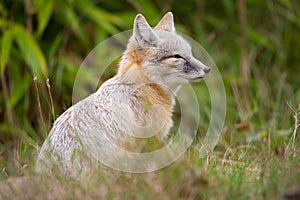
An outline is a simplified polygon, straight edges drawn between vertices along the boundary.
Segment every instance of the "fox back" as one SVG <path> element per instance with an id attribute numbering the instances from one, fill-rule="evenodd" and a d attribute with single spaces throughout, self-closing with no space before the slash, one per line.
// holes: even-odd
<path id="1" fill-rule="evenodd" d="M 167 136 L 173 124 L 172 113 L 176 94 L 181 84 L 201 81 L 210 69 L 193 57 L 191 47 L 188 42 L 175 32 L 173 16 L 169 11 L 155 27 L 151 28 L 144 17 L 140 13 L 136 16 L 133 27 L 133 33 L 128 43 L 127 48 L 122 57 L 117 75 L 103 84 L 97 91 L 68 109 L 56 120 L 49 134 L 40 151 L 37 162 L 37 171 L 51 173 L 55 170 L 65 175 L 78 176 L 78 174 L 85 174 L 91 170 L 93 161 L 97 162 L 96 154 L 111 155 L 105 158 L 110 159 L 119 159 L 117 152 L 112 152 L 114 144 L 123 149 L 130 149 L 134 142 L 134 138 L 143 138 L 155 136 L 160 139 Z"/>

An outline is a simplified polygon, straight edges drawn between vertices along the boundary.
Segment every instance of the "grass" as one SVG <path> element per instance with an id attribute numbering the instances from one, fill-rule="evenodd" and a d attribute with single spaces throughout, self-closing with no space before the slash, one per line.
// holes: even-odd
<path id="1" fill-rule="evenodd" d="M 251 144 L 223 149 L 218 149 L 205 158 L 199 159 L 197 144 L 194 144 L 182 158 L 173 164 L 159 171 L 145 174 L 122 174 L 101 175 L 101 171 L 97 176 L 90 177 L 79 182 L 75 180 L 63 178 L 54 179 L 31 174 L 29 169 L 21 169 L 25 175 L 15 178 L 10 178 L 3 180 L 0 188 L 2 199 L 52 199 L 56 198 L 61 199 L 155 199 L 159 198 L 164 199 L 278 199 L 289 188 L 299 184 L 300 177 L 299 168 L 299 149 L 293 153 L 286 154 L 273 152 L 268 153 L 266 145 L 261 146 L 256 144 Z"/>
<path id="2" fill-rule="evenodd" d="M 1 1 L 0 6 L 0 77 L 1 81 L 0 104 L 0 199 L 235 199 L 278 199 L 291 188 L 300 186 L 300 153 L 299 128 L 300 114 L 299 65 L 300 29 L 299 4 L 295 1 L 221 1 L 197 1 L 187 0 L 184 4 L 174 1 L 131 1 L 121 4 L 116 0 L 107 1 L 102 4 L 89 0 L 83 1 L 67 1 L 41 0 L 37 6 L 30 0 L 20 1 Z M 105 175 L 100 172 L 80 182 L 65 178 L 52 178 L 36 175 L 33 171 L 38 150 L 48 133 L 53 122 L 64 110 L 70 106 L 74 80 L 81 61 L 98 43 L 111 35 L 131 28 L 134 17 L 137 13 L 143 13 L 153 26 L 164 12 L 173 10 L 177 30 L 190 36 L 202 44 L 213 58 L 220 71 L 224 82 L 227 98 L 227 115 L 222 134 L 214 150 L 204 159 L 198 154 L 210 120 L 210 103 L 209 94 L 204 83 L 194 85 L 200 105 L 201 120 L 194 142 L 182 158 L 171 165 L 156 172 L 138 175 L 121 173 Z M 100 83 L 115 74 L 114 68 L 107 71 Z M 82 81 L 90 81 L 91 73 L 87 72 Z M 181 113 L 175 113 L 174 118 L 179 117 Z M 38 80 L 33 81 L 34 74 Z"/>

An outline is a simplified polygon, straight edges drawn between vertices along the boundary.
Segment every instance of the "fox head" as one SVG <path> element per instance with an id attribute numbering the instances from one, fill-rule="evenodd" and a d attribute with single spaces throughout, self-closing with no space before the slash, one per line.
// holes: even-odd
<path id="1" fill-rule="evenodd" d="M 184 83 L 201 81 L 210 70 L 210 68 L 206 66 L 200 61 L 193 56 L 191 46 L 186 40 L 176 33 L 174 25 L 173 16 L 172 12 L 168 12 L 153 29 L 150 27 L 143 15 L 139 14 L 135 17 L 133 28 L 133 33 L 129 41 L 129 43 L 121 61 L 125 65 L 126 61 L 130 61 L 136 63 L 144 73 L 143 74 L 151 81 L 165 86 L 171 88 L 175 88 Z M 120 70 L 125 70 L 126 66 L 123 66 Z"/>

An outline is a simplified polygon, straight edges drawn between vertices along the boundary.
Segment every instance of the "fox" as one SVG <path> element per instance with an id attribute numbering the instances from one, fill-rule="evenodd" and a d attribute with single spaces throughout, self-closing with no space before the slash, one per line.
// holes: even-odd
<path id="1" fill-rule="evenodd" d="M 116 75 L 102 84 L 94 93 L 70 107 L 56 119 L 48 136 L 41 147 L 36 164 L 36 171 L 51 174 L 56 170 L 64 175 L 75 176 L 87 174 L 91 169 L 90 161 L 98 163 L 93 153 L 105 154 L 112 159 L 118 159 L 117 152 L 111 152 L 111 146 L 115 145 L 120 148 L 125 149 L 130 148 L 132 138 L 145 138 L 158 132 L 159 137 L 167 137 L 173 125 L 172 116 L 176 95 L 182 84 L 200 82 L 210 72 L 210 68 L 194 57 L 189 42 L 176 32 L 172 12 L 167 12 L 155 27 L 151 27 L 142 14 L 137 14 L 133 23 L 133 31 L 121 58 L 118 70 Z"/>

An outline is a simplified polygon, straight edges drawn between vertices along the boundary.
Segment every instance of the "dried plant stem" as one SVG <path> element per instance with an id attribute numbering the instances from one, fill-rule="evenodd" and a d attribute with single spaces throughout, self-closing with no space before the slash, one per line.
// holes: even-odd
<path id="1" fill-rule="evenodd" d="M 51 108 L 51 112 L 54 120 L 55 118 L 55 114 L 53 100 L 51 92 L 51 87 L 49 77 L 46 81 L 46 85 L 47 87 L 48 93 L 50 100 Z"/>
<path id="2" fill-rule="evenodd" d="M 40 99 L 39 94 L 39 92 L 37 80 L 37 76 L 34 76 L 33 80 L 35 85 L 36 94 L 37 102 L 38 106 L 41 119 L 44 127 L 45 127 L 45 124 L 42 111 Z"/>
<path id="3" fill-rule="evenodd" d="M 242 80 L 243 100 L 244 104 L 243 107 L 248 111 L 250 110 L 249 105 L 250 94 L 249 93 L 250 89 L 249 85 L 250 81 L 250 74 L 249 61 L 249 57 L 246 46 L 247 41 L 246 28 L 247 21 L 246 18 L 246 5 L 245 0 L 238 0 L 237 3 L 238 18 L 239 22 L 240 32 L 240 40 L 241 38 L 240 45 L 241 55 L 240 59 L 241 73 Z"/>
<path id="4" fill-rule="evenodd" d="M 231 82 L 232 89 L 234 96 L 235 102 L 237 106 L 237 108 L 238 114 L 240 118 L 242 121 L 246 121 L 248 117 L 249 113 L 245 105 L 245 101 L 243 101 L 242 96 L 240 94 L 239 89 L 236 83 L 232 81 Z"/>
<path id="5" fill-rule="evenodd" d="M 32 26 L 33 22 L 32 18 L 33 8 L 31 0 L 25 0 L 24 2 L 25 6 L 23 7 L 25 7 L 25 11 L 27 15 L 26 21 L 26 25 L 27 31 L 28 29 L 31 34 L 33 29 Z"/>
<path id="6" fill-rule="evenodd" d="M 294 144 L 297 134 L 298 128 L 300 127 L 299 118 L 300 112 L 293 108 L 293 107 L 289 102 L 288 105 L 290 108 L 294 113 L 293 117 L 294 119 L 294 129 L 291 137 L 287 145 L 285 150 L 285 154 L 286 154 L 290 147 L 290 145 L 294 146 Z"/>

